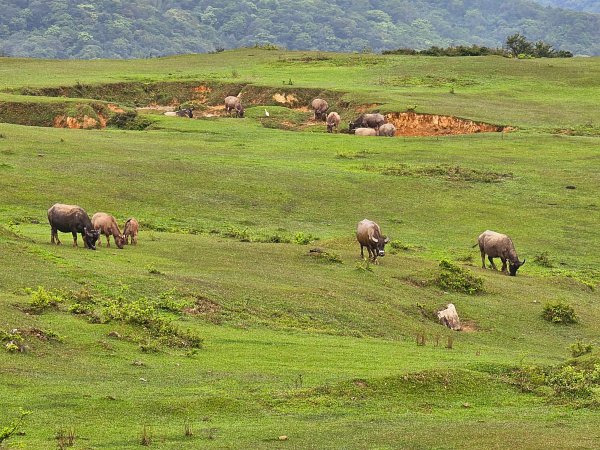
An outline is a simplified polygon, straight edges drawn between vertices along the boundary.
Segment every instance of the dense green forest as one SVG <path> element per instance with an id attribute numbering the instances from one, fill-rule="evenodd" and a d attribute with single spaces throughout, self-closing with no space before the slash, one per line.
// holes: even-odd
<path id="1" fill-rule="evenodd" d="M 549 8 L 531 1 L 515 0 L 500 2 L 489 0 L 351 0 L 222 0 L 218 2 L 211 0 L 99 0 L 92 2 L 81 0 L 0 0 L 0 51 L 1 55 L 59 58 L 140 58 L 183 53 L 216 51 L 221 48 L 272 44 L 290 49 L 344 51 L 378 51 L 403 47 L 422 49 L 432 46 L 477 45 L 501 47 L 508 35 L 519 32 L 534 41 L 542 40 L 559 50 L 568 50 L 576 54 L 600 55 L 600 15 Z"/>
<path id="2" fill-rule="evenodd" d="M 539 3 L 550 6 L 555 7 L 575 10 L 578 11 L 585 11 L 589 12 L 600 13 L 600 1 L 596 0 L 535 0 Z"/>

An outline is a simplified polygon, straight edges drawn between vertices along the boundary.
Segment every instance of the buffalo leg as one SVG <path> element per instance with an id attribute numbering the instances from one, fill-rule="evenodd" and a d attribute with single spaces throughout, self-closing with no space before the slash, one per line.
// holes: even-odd
<path id="1" fill-rule="evenodd" d="M 52 228 L 51 233 L 51 243 L 56 243 L 56 245 L 61 245 L 61 241 L 59 240 L 58 231 L 56 228 Z"/>
<path id="2" fill-rule="evenodd" d="M 364 248 L 362 244 L 360 245 L 361 249 L 361 258 L 364 259 Z"/>
<path id="3" fill-rule="evenodd" d="M 111 247 L 110 246 L 110 234 L 106 234 L 107 248 Z"/>
<path id="4" fill-rule="evenodd" d="M 485 260 L 485 253 L 482 249 L 481 251 L 482 267 L 484 269 L 486 269 Z"/>
<path id="5" fill-rule="evenodd" d="M 492 269 L 497 270 L 497 268 L 494 262 L 492 257 L 490 256 L 488 256 L 488 259 L 491 265 Z"/>
<path id="6" fill-rule="evenodd" d="M 505 258 L 501 258 L 502 264 L 501 272 L 502 270 L 502 272 L 506 272 L 507 268 L 507 263 Z"/>
<path id="7" fill-rule="evenodd" d="M 75 231 L 72 232 L 73 240 L 73 246 L 76 247 L 78 246 L 77 241 L 77 232 Z"/>
<path id="8" fill-rule="evenodd" d="M 96 244 L 99 248 L 101 245 L 102 235 L 101 231 L 99 235 L 98 234 L 98 239 Z"/>
<path id="9" fill-rule="evenodd" d="M 133 245 L 137 245 L 137 234 L 133 234 L 135 235 L 132 235 L 131 240 Z"/>

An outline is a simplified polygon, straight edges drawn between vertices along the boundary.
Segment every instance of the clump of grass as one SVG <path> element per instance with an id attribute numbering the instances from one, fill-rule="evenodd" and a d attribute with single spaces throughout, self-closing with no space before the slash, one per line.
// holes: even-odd
<path id="1" fill-rule="evenodd" d="M 73 427 L 65 428 L 61 428 L 56 432 L 55 437 L 59 450 L 62 450 L 68 447 L 73 447 L 75 443 L 75 437 L 76 439 L 75 431 Z"/>
<path id="2" fill-rule="evenodd" d="M 22 425 L 26 417 L 31 414 L 31 411 L 28 411 L 21 409 L 19 417 L 13 420 L 6 426 L 0 428 L 0 446 L 4 442 L 8 440 L 12 435 L 19 433 Z"/>
<path id="3" fill-rule="evenodd" d="M 140 437 L 140 445 L 145 446 L 150 446 L 152 442 L 151 432 L 150 431 L 146 425 L 143 425 L 142 430 Z"/>
<path id="4" fill-rule="evenodd" d="M 141 326 L 162 343 L 172 347 L 187 348 L 202 348 L 203 343 L 203 339 L 190 329 L 183 330 L 173 324 L 172 320 L 160 314 L 158 305 L 144 297 L 134 300 L 127 300 L 122 297 L 118 297 L 109 301 L 105 304 L 104 315 L 107 321 L 115 320 L 134 325 Z"/>
<path id="5" fill-rule="evenodd" d="M 452 262 L 446 260 L 442 260 L 439 265 L 440 269 L 440 273 L 436 281 L 439 287 L 445 290 L 465 293 L 471 295 L 484 292 L 483 279 L 473 274 L 468 270 L 460 267 Z"/>
<path id="6" fill-rule="evenodd" d="M 152 264 L 149 264 L 145 266 L 146 270 L 151 274 L 160 275 L 164 274 L 159 270 Z"/>
<path id="7" fill-rule="evenodd" d="M 593 347 L 593 343 L 584 343 L 579 340 L 569 346 L 569 349 L 571 353 L 572 357 L 576 358 L 592 352 Z"/>
<path id="8" fill-rule="evenodd" d="M 407 252 L 411 251 L 415 251 L 422 248 L 411 244 L 405 243 L 399 240 L 393 240 L 389 242 L 388 246 L 389 250 L 388 250 L 390 254 L 396 254 L 400 252 L 401 251 Z"/>
<path id="9" fill-rule="evenodd" d="M 248 232 L 247 228 L 241 229 L 236 227 L 232 225 L 227 225 L 225 229 L 221 234 L 226 237 L 233 238 L 237 239 L 242 242 L 251 242 L 250 236 Z"/>
<path id="10" fill-rule="evenodd" d="M 371 266 L 371 261 L 367 259 L 368 260 L 363 260 L 356 263 L 355 268 L 358 272 L 373 272 L 373 268 Z"/>
<path id="11" fill-rule="evenodd" d="M 550 395 L 559 400 L 581 400 L 585 401 L 591 398 L 600 383 L 600 364 L 597 363 L 579 367 L 573 364 L 569 364 L 556 367 L 545 367 L 533 366 L 521 368 L 513 372 L 511 376 L 514 383 L 524 392 L 538 392 L 546 395 Z M 550 388 L 549 392 L 543 388 Z"/>
<path id="12" fill-rule="evenodd" d="M 308 255 L 314 258 L 319 261 L 336 264 L 342 264 L 343 262 L 340 255 L 332 252 L 328 252 L 320 248 L 314 248 L 309 250 Z"/>
<path id="13" fill-rule="evenodd" d="M 380 172 L 382 175 L 412 177 L 424 177 L 441 178 L 450 181 L 458 181 L 488 183 L 497 183 L 513 178 L 512 173 L 503 173 L 478 169 L 474 169 L 457 166 L 444 165 L 426 166 L 410 166 L 406 164 L 398 164 L 398 165 L 376 168 L 366 166 L 364 170 Z"/>
<path id="14" fill-rule="evenodd" d="M 547 251 L 545 251 L 535 256 L 534 257 L 534 262 L 539 265 L 543 267 L 551 268 L 554 266 L 553 265 L 550 259 L 549 254 Z"/>
<path id="15" fill-rule="evenodd" d="M 552 323 L 557 324 L 572 324 L 577 322 L 577 318 L 573 307 L 567 303 L 561 302 L 563 301 L 559 301 L 555 303 L 546 303 L 543 309 L 542 317 L 546 320 Z"/>
<path id="16" fill-rule="evenodd" d="M 306 245 L 314 241 L 319 239 L 310 234 L 307 234 L 303 232 L 299 232 L 295 234 L 294 238 L 294 242 L 297 244 L 302 245 Z"/>
<path id="17" fill-rule="evenodd" d="M 35 314 L 39 314 L 48 309 L 57 308 L 65 300 L 58 292 L 48 291 L 40 285 L 35 291 L 31 289 L 26 289 L 26 291 L 30 296 L 28 311 Z"/>
<path id="18" fill-rule="evenodd" d="M 360 151 L 351 153 L 339 152 L 336 154 L 336 158 L 341 159 L 363 159 L 368 157 L 370 153 L 366 150 L 362 150 Z"/>
<path id="19" fill-rule="evenodd" d="M 186 419 L 184 423 L 184 436 L 189 437 L 193 436 L 194 435 L 192 425 L 189 419 Z"/>

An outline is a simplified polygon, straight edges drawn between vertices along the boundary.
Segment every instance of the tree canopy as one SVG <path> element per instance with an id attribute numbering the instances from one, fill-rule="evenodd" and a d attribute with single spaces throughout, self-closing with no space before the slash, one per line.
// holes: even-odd
<path id="1" fill-rule="evenodd" d="M 271 44 L 291 49 L 340 51 L 385 50 L 401 48 L 425 49 L 434 46 L 463 46 L 480 45 L 500 48 L 509 34 L 522 33 L 534 41 L 542 40 L 558 50 L 568 50 L 576 54 L 600 55 L 600 15 L 549 8 L 526 0 L 511 0 L 503 2 L 488 0 L 356 0 L 219 0 L 98 0 L 87 3 L 83 0 L 0 0 L 0 55 L 57 58 L 139 58 L 186 53 L 208 52 L 223 48 Z"/>

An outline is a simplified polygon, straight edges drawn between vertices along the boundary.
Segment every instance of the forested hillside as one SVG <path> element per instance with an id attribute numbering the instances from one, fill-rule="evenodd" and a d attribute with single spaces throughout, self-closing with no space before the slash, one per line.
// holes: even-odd
<path id="1" fill-rule="evenodd" d="M 569 9 L 579 11 L 585 11 L 589 12 L 600 13 L 600 0 L 537 0 L 539 3 L 550 6 L 555 7 Z"/>
<path id="2" fill-rule="evenodd" d="M 100 0 L 92 2 L 81 0 L 0 0 L 0 55 L 59 58 L 139 58 L 182 53 L 215 51 L 220 48 L 273 44 L 291 49 L 343 51 L 383 50 L 404 47 L 423 49 L 431 46 L 470 45 L 501 46 L 508 35 L 519 32 L 534 41 L 540 39 L 559 49 L 569 50 L 575 54 L 600 55 L 600 15 L 548 8 L 532 1 L 516 0 L 501 2 L 489 0 L 356 0 L 261 0 L 252 2 L 245 0 L 198 1 L 194 0 Z"/>

